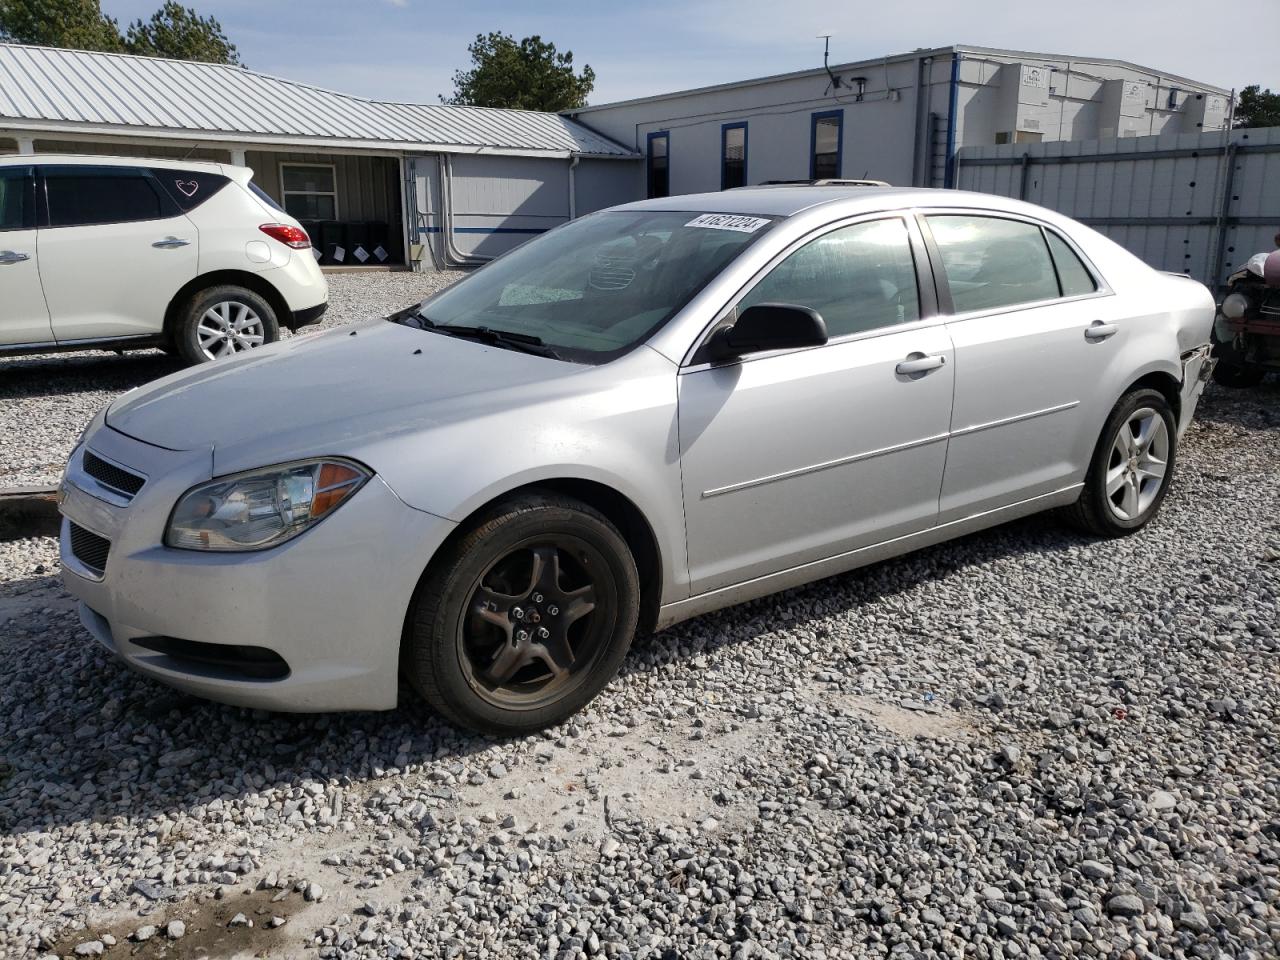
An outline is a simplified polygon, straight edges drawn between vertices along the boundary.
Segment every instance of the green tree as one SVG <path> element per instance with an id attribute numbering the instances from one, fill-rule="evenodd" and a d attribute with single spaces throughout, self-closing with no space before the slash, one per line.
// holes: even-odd
<path id="1" fill-rule="evenodd" d="M 146 22 L 139 19 L 129 26 L 125 39 L 126 49 L 131 53 L 148 56 L 215 63 L 240 64 L 237 48 L 225 35 L 219 22 L 213 17 L 201 17 L 194 8 L 186 8 L 174 0 L 166 0 L 163 6 Z"/>
<path id="2" fill-rule="evenodd" d="M 98 51 L 121 51 L 125 46 L 117 22 L 102 13 L 99 0 L 0 0 L 0 41 Z"/>
<path id="3" fill-rule="evenodd" d="M 440 97 L 443 103 L 548 111 L 556 111 L 584 106 L 594 84 L 595 74 L 589 65 L 584 65 L 580 74 L 575 74 L 572 52 L 559 53 L 553 43 L 546 42 L 536 35 L 517 42 L 512 36 L 497 32 L 478 35 L 468 49 L 472 59 L 472 69 L 456 71 L 454 75 L 454 95 L 450 98 Z"/>
<path id="4" fill-rule="evenodd" d="M 138 20 L 129 26 L 126 35 L 122 35 L 117 21 L 102 13 L 99 0 L 0 0 L 0 41 L 84 50 L 134 53 L 140 55 L 218 63 L 240 64 L 238 51 L 225 35 L 219 22 L 212 17 L 201 17 L 193 8 L 185 8 L 174 0 L 167 0 L 148 21 Z"/>
<path id="5" fill-rule="evenodd" d="M 1235 115 L 1235 126 L 1246 128 L 1280 126 L 1280 93 L 1274 93 L 1269 89 L 1264 90 L 1256 83 L 1241 90 L 1237 101 Z"/>

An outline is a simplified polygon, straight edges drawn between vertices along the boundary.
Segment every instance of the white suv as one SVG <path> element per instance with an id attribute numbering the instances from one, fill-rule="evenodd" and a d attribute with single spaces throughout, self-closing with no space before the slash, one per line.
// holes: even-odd
<path id="1" fill-rule="evenodd" d="M 98 157 L 49 155 L 0 157 L 0 354 L 91 348 L 120 350 L 159 346 L 197 364 L 277 340 L 281 327 L 297 328 L 317 321 L 327 306 L 327 284 L 315 260 L 307 233 L 252 182 L 252 170 L 223 164 Z"/>

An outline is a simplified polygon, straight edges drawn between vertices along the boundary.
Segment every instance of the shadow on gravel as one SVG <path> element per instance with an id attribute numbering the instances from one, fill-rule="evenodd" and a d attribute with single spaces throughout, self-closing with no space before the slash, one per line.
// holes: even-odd
<path id="1" fill-rule="evenodd" d="M 148 351 L 122 355 L 97 353 L 48 355 L 26 358 L 16 358 L 0 361 L 0 399 L 17 399 L 43 397 L 95 391 L 124 391 L 182 369 L 181 361 L 158 351 Z"/>

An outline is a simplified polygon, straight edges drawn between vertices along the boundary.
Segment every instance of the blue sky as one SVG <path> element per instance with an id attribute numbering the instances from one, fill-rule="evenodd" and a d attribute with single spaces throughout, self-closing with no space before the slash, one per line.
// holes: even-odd
<path id="1" fill-rule="evenodd" d="M 413 0 L 182 0 L 219 19 L 251 69 L 373 98 L 428 102 L 452 91 L 452 71 L 467 65 L 466 46 L 477 33 L 499 30 L 520 38 L 537 32 L 597 71 L 593 104 L 821 65 L 821 34 L 831 34 L 834 63 L 909 51 L 918 47 L 961 43 L 1123 59 L 1228 88 L 1254 83 L 1280 90 L 1280 1 L 1264 0 L 1215 9 L 1198 0 L 1073 0 L 1068 4 L 1017 0 L 934 0 L 819 3 L 806 0 L 644 0 L 624 4 L 607 0 L 567 3 Z M 103 9 L 124 23 L 154 12 L 161 0 L 102 0 Z"/>

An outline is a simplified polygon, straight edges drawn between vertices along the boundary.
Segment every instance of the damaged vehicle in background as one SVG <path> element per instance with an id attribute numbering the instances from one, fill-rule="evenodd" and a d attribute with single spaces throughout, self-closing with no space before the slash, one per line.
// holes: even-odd
<path id="1" fill-rule="evenodd" d="M 1053 212 L 1013 200 L 950 190 L 774 186 L 636 202 L 585 216 L 524 244 L 420 305 L 390 318 L 292 340 L 154 382 L 120 397 L 96 417 L 71 456 L 61 490 L 63 576 L 90 634 L 137 671 L 199 695 L 239 705 L 294 711 L 395 708 L 401 675 L 448 720 L 487 733 L 512 736 L 558 724 L 588 703 L 616 673 L 637 630 L 646 631 L 1054 507 L 1092 534 L 1113 537 L 1140 531 L 1159 511 L 1208 371 L 1214 300 L 1198 282 L 1159 274 L 1100 234 Z"/>
<path id="2" fill-rule="evenodd" d="M 1228 279 L 1228 292 L 1222 304 L 1214 326 L 1215 381 L 1227 387 L 1251 387 L 1260 383 L 1268 371 L 1280 371 L 1280 249 L 1270 253 L 1258 253 Z M 1275 239 L 1280 247 L 1280 234 Z"/>

